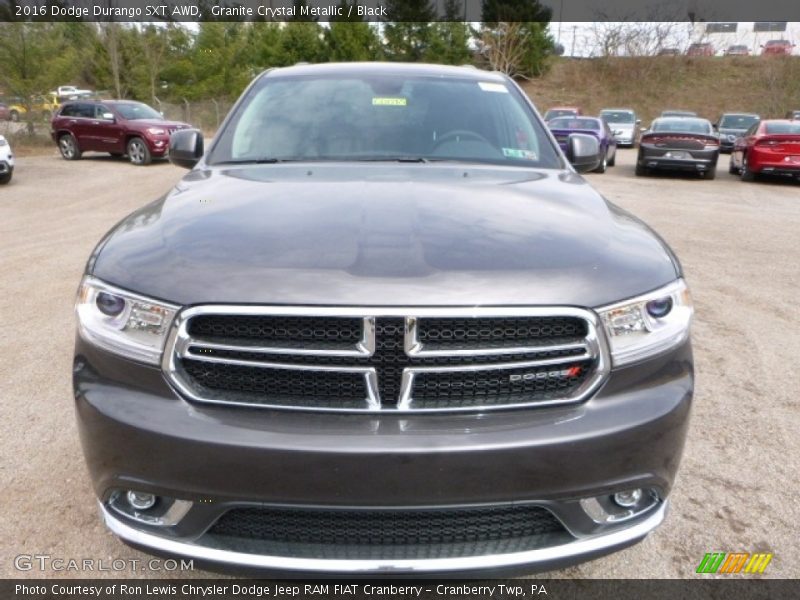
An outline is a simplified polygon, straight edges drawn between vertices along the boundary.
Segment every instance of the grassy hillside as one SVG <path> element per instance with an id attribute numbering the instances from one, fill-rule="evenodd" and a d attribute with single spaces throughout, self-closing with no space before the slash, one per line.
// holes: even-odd
<path id="1" fill-rule="evenodd" d="M 522 85 L 541 112 L 553 105 L 578 105 L 588 114 L 596 114 L 603 107 L 631 107 L 637 111 L 646 125 L 665 108 L 692 110 L 713 121 L 724 111 L 755 112 L 767 117 L 782 118 L 789 109 L 800 109 L 800 57 L 619 57 L 603 59 L 578 59 L 560 58 L 555 60 L 550 71 L 544 77 L 526 82 Z"/>

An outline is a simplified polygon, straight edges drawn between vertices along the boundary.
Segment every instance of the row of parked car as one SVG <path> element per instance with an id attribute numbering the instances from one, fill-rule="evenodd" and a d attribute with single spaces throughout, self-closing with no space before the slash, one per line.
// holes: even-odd
<path id="1" fill-rule="evenodd" d="M 789 40 L 779 39 L 777 40 L 770 40 L 760 46 L 762 56 L 791 56 L 796 45 Z M 709 42 L 698 42 L 690 45 L 684 53 L 688 56 L 715 56 L 718 52 L 714 45 Z M 747 44 L 734 44 L 728 46 L 721 54 L 725 56 L 749 56 L 752 52 Z M 663 48 L 658 53 L 659 56 L 677 56 L 682 54 L 678 48 Z"/>
<path id="2" fill-rule="evenodd" d="M 597 117 L 583 115 L 578 107 L 555 107 L 545 112 L 545 120 L 559 144 L 566 148 L 570 135 L 577 133 L 593 135 L 598 139 L 604 160 L 596 171 L 604 172 L 607 166 L 614 166 L 617 146 L 635 146 L 639 135 L 639 147 L 635 170 L 637 176 L 647 175 L 656 170 L 685 171 L 698 173 L 707 179 L 715 179 L 719 153 L 731 153 L 729 173 L 740 175 L 743 181 L 751 181 L 759 174 L 782 175 L 800 179 L 800 110 L 789 111 L 784 119 L 764 119 L 753 113 L 724 113 L 714 124 L 691 111 L 677 110 L 666 110 L 645 129 L 640 129 L 641 121 L 632 109 L 603 109 Z"/>
<path id="3" fill-rule="evenodd" d="M 34 117 L 40 117 L 49 121 L 62 104 L 67 101 L 94 97 L 95 92 L 87 89 L 81 89 L 72 85 L 64 85 L 48 93 L 34 96 L 27 102 L 23 98 L 15 97 L 0 99 L 0 121 L 5 120 L 16 122 L 27 117 L 29 110 Z"/>

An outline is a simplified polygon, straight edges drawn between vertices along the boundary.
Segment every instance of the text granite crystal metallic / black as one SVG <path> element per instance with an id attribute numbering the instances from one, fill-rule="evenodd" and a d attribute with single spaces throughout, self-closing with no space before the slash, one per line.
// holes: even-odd
<path id="1" fill-rule="evenodd" d="M 663 521 L 684 444 L 693 392 L 693 367 L 689 336 L 692 305 L 679 263 L 665 243 L 641 221 L 605 200 L 578 174 L 600 164 L 596 138 L 573 133 L 563 155 L 531 103 L 511 80 L 499 74 L 459 66 L 357 64 L 301 66 L 266 71 L 245 91 L 205 153 L 199 131 L 181 130 L 170 140 L 170 159 L 192 169 L 169 193 L 119 222 L 95 248 L 78 293 L 74 391 L 83 450 L 104 521 L 123 541 L 156 554 L 187 557 L 216 569 L 281 574 L 487 575 L 541 571 L 597 557 L 639 542 Z"/>

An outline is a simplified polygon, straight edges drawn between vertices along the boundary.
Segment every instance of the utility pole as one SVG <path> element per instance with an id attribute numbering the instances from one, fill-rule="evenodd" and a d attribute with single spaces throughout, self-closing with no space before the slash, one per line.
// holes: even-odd
<path id="1" fill-rule="evenodd" d="M 574 25 L 572 26 L 573 30 L 573 34 L 571 51 L 570 56 L 573 57 L 575 56 L 575 51 L 576 33 L 577 27 L 578 26 Z"/>

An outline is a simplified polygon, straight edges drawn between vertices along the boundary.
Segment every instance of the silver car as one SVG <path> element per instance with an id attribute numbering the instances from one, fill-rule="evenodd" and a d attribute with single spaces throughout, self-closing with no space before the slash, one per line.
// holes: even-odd
<path id="1" fill-rule="evenodd" d="M 608 124 L 613 133 L 614 138 L 619 146 L 635 147 L 639 131 L 641 120 L 637 118 L 636 113 L 631 109 L 604 109 L 600 111 L 599 117 Z"/>

